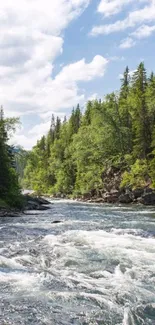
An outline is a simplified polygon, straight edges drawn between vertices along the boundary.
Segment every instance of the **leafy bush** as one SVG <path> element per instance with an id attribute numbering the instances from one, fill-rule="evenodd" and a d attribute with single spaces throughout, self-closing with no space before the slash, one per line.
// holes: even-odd
<path id="1" fill-rule="evenodd" d="M 121 188 L 126 187 L 137 188 L 145 186 L 147 182 L 149 179 L 149 173 L 148 164 L 146 160 L 143 160 L 137 159 L 135 163 L 131 166 L 130 172 L 125 171 L 123 175 L 123 178 L 121 184 Z"/>

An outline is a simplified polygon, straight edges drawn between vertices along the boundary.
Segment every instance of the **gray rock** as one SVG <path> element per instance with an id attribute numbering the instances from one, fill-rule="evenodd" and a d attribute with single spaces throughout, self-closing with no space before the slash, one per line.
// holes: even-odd
<path id="1" fill-rule="evenodd" d="M 140 200 L 140 204 L 141 203 L 145 205 L 155 205 L 155 192 L 150 193 L 144 194 Z"/>
<path id="2" fill-rule="evenodd" d="M 137 199 L 141 197 L 144 193 L 144 189 L 143 188 L 140 188 L 133 190 L 132 193 L 134 197 L 134 199 Z"/>
<path id="3" fill-rule="evenodd" d="M 105 202 L 110 203 L 114 203 L 118 202 L 118 192 L 116 193 L 106 193 L 103 198 L 104 198 Z"/>
<path id="4" fill-rule="evenodd" d="M 129 193 L 127 194 L 121 194 L 119 197 L 119 203 L 126 204 L 132 203 L 133 201 L 132 195 Z"/>
<path id="5" fill-rule="evenodd" d="M 49 201 L 41 197 L 33 197 L 29 195 L 25 195 L 25 210 L 37 210 L 42 211 L 50 209 L 50 207 L 48 206 L 50 203 Z"/>
<path id="6" fill-rule="evenodd" d="M 35 197 L 36 202 L 38 202 L 38 204 L 44 205 L 48 205 L 51 203 L 49 201 L 41 197 L 37 197 L 36 199 Z"/>
<path id="7" fill-rule="evenodd" d="M 91 200 L 90 201 L 90 202 L 95 203 L 104 203 L 105 202 L 104 198 L 96 198 Z"/>
<path id="8" fill-rule="evenodd" d="M 62 221 L 56 220 L 51 223 L 53 224 L 57 224 L 62 223 Z"/>

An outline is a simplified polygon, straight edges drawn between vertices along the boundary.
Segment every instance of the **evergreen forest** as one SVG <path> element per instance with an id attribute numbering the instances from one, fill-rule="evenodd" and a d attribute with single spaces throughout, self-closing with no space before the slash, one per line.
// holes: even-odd
<path id="1" fill-rule="evenodd" d="M 120 171 L 120 180 L 117 186 L 120 188 L 138 188 L 147 186 L 155 188 L 155 77 L 154 73 L 148 74 L 145 68 L 144 63 L 140 63 L 135 72 L 131 74 L 128 67 L 125 70 L 121 82 L 120 90 L 106 95 L 103 100 L 88 101 L 85 108 L 81 110 L 79 104 L 73 109 L 70 117 L 61 121 L 59 117 L 52 115 L 50 128 L 45 136 L 41 138 L 29 153 L 22 183 L 23 187 L 32 189 L 39 194 L 49 194 L 54 195 L 59 194 L 77 197 L 91 193 L 100 193 L 106 187 L 105 178 L 106 171 L 111 169 Z"/>
<path id="2" fill-rule="evenodd" d="M 1 107 L 0 112 L 0 206 L 1 208 L 12 207 L 20 208 L 22 203 L 22 199 L 21 192 L 18 179 L 18 174 L 16 170 L 16 164 L 14 151 L 14 147 L 9 145 L 8 142 L 11 136 L 12 136 L 16 129 L 16 127 L 19 122 L 19 120 L 15 118 L 5 118 L 3 109 Z"/>

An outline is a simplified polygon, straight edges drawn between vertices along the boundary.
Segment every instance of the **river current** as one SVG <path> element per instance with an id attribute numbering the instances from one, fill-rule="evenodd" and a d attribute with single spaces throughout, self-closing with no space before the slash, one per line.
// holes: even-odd
<path id="1" fill-rule="evenodd" d="M 44 212 L 34 212 L 15 218 L 0 218 L 0 325 L 91 325 L 155 325 L 155 208 L 124 206 L 93 205 L 64 201 L 52 201 L 51 209 Z M 61 221 L 59 225 L 52 222 L 56 220 Z"/>

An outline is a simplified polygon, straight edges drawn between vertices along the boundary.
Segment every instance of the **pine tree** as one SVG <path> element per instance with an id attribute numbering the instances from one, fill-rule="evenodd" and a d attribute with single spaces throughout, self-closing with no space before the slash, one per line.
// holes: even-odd
<path id="1" fill-rule="evenodd" d="M 76 109 L 73 108 L 71 116 L 69 120 L 69 124 L 70 134 L 71 137 L 78 132 L 79 129 L 81 124 L 81 113 L 79 103 L 76 108 Z"/>
<path id="2" fill-rule="evenodd" d="M 125 141 L 126 143 L 125 148 L 127 149 L 126 152 L 127 153 L 131 153 L 133 147 L 132 138 L 132 118 L 130 112 L 130 107 L 128 97 L 129 99 L 130 83 L 130 74 L 128 66 L 127 66 L 124 72 L 123 77 L 121 80 L 121 87 L 119 97 L 119 111 L 122 123 L 122 127 L 124 127 L 124 134 L 126 139 Z"/>
<path id="3" fill-rule="evenodd" d="M 131 111 L 133 124 L 134 142 L 134 152 L 135 156 L 140 158 L 145 159 L 147 155 L 150 151 L 151 137 L 150 123 L 149 118 L 146 98 L 147 82 L 146 69 L 145 71 L 144 63 L 140 63 L 136 71 L 133 75 L 132 81 L 132 85 L 130 95 Z"/>
<path id="4" fill-rule="evenodd" d="M 54 135 L 55 139 L 59 139 L 60 137 L 61 122 L 60 118 L 58 117 L 57 116 L 56 122 Z"/>
<path id="5" fill-rule="evenodd" d="M 148 109 L 149 119 L 151 134 L 151 147 L 155 148 L 155 76 L 153 71 L 148 79 L 148 85 L 146 93 L 146 100 Z"/>
<path id="6" fill-rule="evenodd" d="M 90 125 L 91 124 L 92 110 L 92 106 L 93 106 L 91 101 L 88 101 L 86 107 L 86 108 L 83 119 L 83 125 Z"/>
<path id="7" fill-rule="evenodd" d="M 56 127 L 55 122 L 55 117 L 53 113 L 52 115 L 51 122 L 49 134 L 51 141 L 51 143 L 54 143 L 55 137 L 55 125 Z"/>

